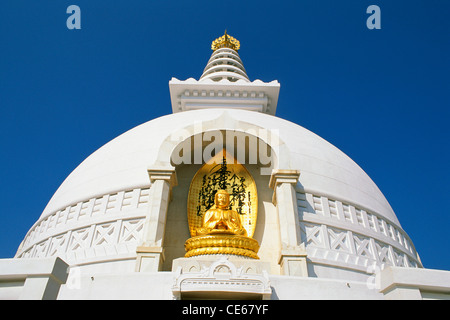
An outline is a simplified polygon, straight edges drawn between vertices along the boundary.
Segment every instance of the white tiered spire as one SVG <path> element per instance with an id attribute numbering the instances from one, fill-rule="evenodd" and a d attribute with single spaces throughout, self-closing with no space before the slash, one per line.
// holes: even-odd
<path id="1" fill-rule="evenodd" d="M 200 81 L 204 79 L 210 79 L 214 81 L 218 81 L 225 79 L 234 82 L 241 79 L 247 82 L 250 82 L 242 62 L 237 51 L 239 50 L 240 44 L 238 40 L 228 35 L 226 30 L 224 36 L 217 39 L 212 43 L 212 48 L 213 52 L 206 66 L 200 79 Z"/>
<path id="2" fill-rule="evenodd" d="M 280 85 L 277 80 L 267 83 L 258 80 L 250 81 L 237 51 L 241 48 L 238 40 L 226 33 L 212 42 L 211 48 L 213 52 L 199 80 L 191 78 L 183 81 L 173 78 L 169 82 L 170 93 L 173 113 L 178 112 L 201 109 L 227 108 L 248 110 L 275 115 L 279 93 Z"/>

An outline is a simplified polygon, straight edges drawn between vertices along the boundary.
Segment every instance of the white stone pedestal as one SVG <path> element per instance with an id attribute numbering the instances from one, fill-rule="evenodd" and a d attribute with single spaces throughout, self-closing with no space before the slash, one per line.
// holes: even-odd
<path id="1" fill-rule="evenodd" d="M 208 256 L 200 256 L 188 258 L 181 258 L 173 260 L 174 284 L 172 290 L 175 299 L 270 299 L 272 292 L 267 272 L 270 268 L 270 264 L 267 262 L 246 258 L 234 256 L 212 255 Z"/>

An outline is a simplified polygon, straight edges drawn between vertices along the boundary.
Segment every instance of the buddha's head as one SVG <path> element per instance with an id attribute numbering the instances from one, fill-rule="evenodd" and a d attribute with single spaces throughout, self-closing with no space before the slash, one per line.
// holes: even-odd
<path id="1" fill-rule="evenodd" d="M 228 208 L 229 204 L 229 193 L 225 190 L 218 190 L 216 194 L 215 195 L 215 204 L 217 208 L 219 208 L 223 209 Z"/>

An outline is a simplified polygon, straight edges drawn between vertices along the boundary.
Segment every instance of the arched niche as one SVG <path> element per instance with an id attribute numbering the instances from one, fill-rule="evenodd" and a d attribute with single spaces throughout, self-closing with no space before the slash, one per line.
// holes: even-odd
<path id="1" fill-rule="evenodd" d="M 231 130 L 210 130 L 189 136 L 174 146 L 170 155 L 170 165 L 175 168 L 178 181 L 178 185 L 172 189 L 172 200 L 169 205 L 167 217 L 164 244 L 165 256 L 162 271 L 171 271 L 173 259 L 183 257 L 185 253 L 184 244 L 190 236 L 187 212 L 187 204 L 190 184 L 195 175 L 203 165 L 218 153 L 223 151 L 224 149 L 243 165 L 253 177 L 258 191 L 258 216 L 253 237 L 260 245 L 259 257 L 273 264 L 273 269 L 277 270 L 277 256 L 279 252 L 279 233 L 278 220 L 275 207 L 272 203 L 273 190 L 269 186 L 270 174 L 273 168 L 278 167 L 278 157 L 273 148 L 258 136 L 245 131 Z"/>

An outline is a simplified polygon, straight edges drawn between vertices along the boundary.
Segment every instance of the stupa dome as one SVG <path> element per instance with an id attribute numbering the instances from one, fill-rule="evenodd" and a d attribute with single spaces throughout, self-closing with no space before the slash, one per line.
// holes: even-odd
<path id="1" fill-rule="evenodd" d="M 420 266 L 420 262 L 410 239 L 403 230 L 389 203 L 368 175 L 353 161 L 340 150 L 315 134 L 296 124 L 264 113 L 235 109 L 202 109 L 171 114 L 149 121 L 130 130 L 111 141 L 92 154 L 71 173 L 55 193 L 39 219 L 29 231 L 17 253 L 17 257 L 43 257 L 58 255 L 70 263 L 81 264 L 100 264 L 110 261 L 133 264 L 136 257 L 136 247 L 140 245 L 144 221 L 149 204 L 150 179 L 147 171 L 149 167 L 177 167 L 173 162 L 173 152 L 184 141 L 178 133 L 183 132 L 188 136 L 213 131 L 240 133 L 247 135 L 251 132 L 259 139 L 265 139 L 274 151 L 272 169 L 295 169 L 301 172 L 295 188 L 301 235 L 309 258 L 318 265 L 310 264 L 316 274 L 327 273 L 321 269 L 330 267 L 348 270 L 363 271 L 372 263 L 406 266 Z M 199 164 L 183 165 L 183 169 L 177 170 L 178 184 L 172 191 L 174 199 L 169 207 L 168 219 L 174 219 L 177 225 L 173 228 L 168 224 L 166 228 L 166 242 L 170 248 L 166 248 L 165 270 L 171 270 L 171 260 L 183 255 L 183 243 L 189 237 L 186 216 L 186 198 L 190 180 L 197 169 Z M 278 219 L 272 200 L 272 190 L 269 186 L 270 171 L 256 179 L 262 214 L 266 223 L 260 223 L 256 228 L 255 236 L 261 243 L 260 256 L 262 260 L 272 260 L 274 270 L 276 265 L 277 240 L 272 230 Z M 276 132 L 271 140 L 267 138 L 267 131 Z M 254 164 L 253 172 L 257 174 L 261 164 Z"/>

